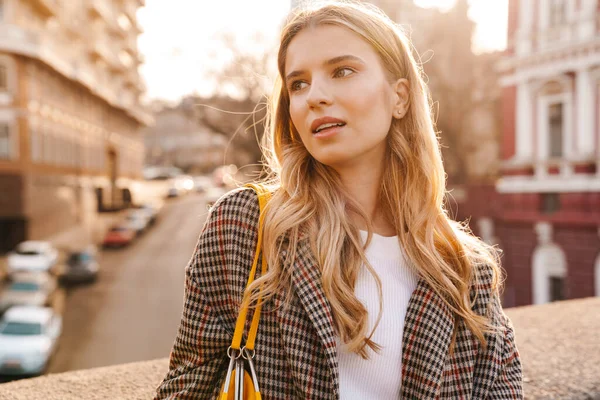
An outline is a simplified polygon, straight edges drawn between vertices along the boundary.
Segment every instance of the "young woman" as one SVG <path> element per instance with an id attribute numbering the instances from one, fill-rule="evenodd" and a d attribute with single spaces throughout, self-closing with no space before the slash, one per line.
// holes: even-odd
<path id="1" fill-rule="evenodd" d="M 500 272 L 495 252 L 450 219 L 444 207 L 445 175 L 431 114 L 430 97 L 410 44 L 400 29 L 375 7 L 343 1 L 293 13 L 283 30 L 278 58 L 279 84 L 274 94 L 267 154 L 273 174 L 271 199 L 265 211 L 263 250 L 270 270 L 247 289 L 253 301 L 261 284 L 265 301 L 256 341 L 254 362 L 263 399 L 444 399 L 522 399 L 522 372 L 511 323 L 504 314 L 498 297 Z M 157 391 L 156 398 L 208 399 L 218 397 L 228 368 L 227 352 L 255 253 L 258 234 L 259 208 L 255 191 L 243 187 L 226 195 L 213 206 L 187 270 L 185 306 L 179 332 L 171 355 L 169 372 Z"/>

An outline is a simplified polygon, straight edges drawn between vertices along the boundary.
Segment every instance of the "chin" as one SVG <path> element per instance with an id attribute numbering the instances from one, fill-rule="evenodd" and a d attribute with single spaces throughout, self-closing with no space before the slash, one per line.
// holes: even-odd
<path id="1" fill-rule="evenodd" d="M 327 154 L 320 154 L 322 155 L 313 156 L 318 162 L 328 167 L 335 168 L 344 164 L 348 161 L 349 157 L 347 155 Z"/>

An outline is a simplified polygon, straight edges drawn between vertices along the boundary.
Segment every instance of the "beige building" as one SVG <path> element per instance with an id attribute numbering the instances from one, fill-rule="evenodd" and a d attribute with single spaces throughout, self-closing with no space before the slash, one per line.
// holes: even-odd
<path id="1" fill-rule="evenodd" d="M 228 139 L 223 135 L 216 133 L 197 119 L 193 112 L 193 105 L 183 102 L 175 107 L 164 107 L 154 113 L 155 124 L 143 130 L 145 141 L 146 151 L 146 164 L 152 166 L 175 166 L 191 174 L 198 174 L 211 172 L 216 168 L 224 164 L 225 151 L 228 145 Z"/>
<path id="2" fill-rule="evenodd" d="M 140 128 L 152 122 L 152 118 L 140 107 L 139 99 L 144 87 L 137 70 L 142 60 L 137 48 L 137 37 L 141 30 L 136 19 L 136 10 L 145 4 L 143 0 L 0 0 L 0 251 L 8 249 L 24 238 L 44 238 L 78 224 L 90 222 L 98 211 L 119 207 L 130 198 L 129 187 L 141 174 L 144 152 Z"/>

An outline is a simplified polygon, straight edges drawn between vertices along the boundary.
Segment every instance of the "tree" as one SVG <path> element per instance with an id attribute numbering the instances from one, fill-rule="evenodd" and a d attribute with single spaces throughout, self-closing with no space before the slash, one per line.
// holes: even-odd
<path id="1" fill-rule="evenodd" d="M 483 171 L 472 164 L 472 160 L 490 140 L 497 142 L 499 133 L 499 107 L 498 76 L 493 67 L 498 55 L 475 55 L 471 49 L 474 24 L 467 16 L 468 5 L 466 0 L 457 0 L 455 7 L 446 13 L 429 10 L 420 11 L 427 14 L 428 29 L 415 31 L 413 41 L 420 54 L 433 54 L 423 66 L 434 103 L 434 116 L 442 147 L 442 153 L 450 184 L 465 184 L 476 176 L 489 175 L 496 171 L 497 165 L 485 167 L 490 171 Z M 482 127 L 479 122 L 483 116 L 494 121 L 491 127 Z M 489 158 L 496 159 L 498 155 L 490 154 Z"/>
<path id="2" fill-rule="evenodd" d="M 229 51 L 232 59 L 222 68 L 213 70 L 211 76 L 217 83 L 217 92 L 210 97 L 190 96 L 184 100 L 187 106 L 197 119 L 214 131 L 223 135 L 231 141 L 227 149 L 225 163 L 233 163 L 239 166 L 258 163 L 261 159 L 261 153 L 259 144 L 265 129 L 264 123 L 266 115 L 266 96 L 270 82 L 269 76 L 274 76 L 271 66 L 275 55 L 269 51 L 251 51 L 242 48 L 232 35 L 223 35 L 221 39 L 224 45 Z M 260 43 L 265 41 L 257 34 L 253 40 Z"/>

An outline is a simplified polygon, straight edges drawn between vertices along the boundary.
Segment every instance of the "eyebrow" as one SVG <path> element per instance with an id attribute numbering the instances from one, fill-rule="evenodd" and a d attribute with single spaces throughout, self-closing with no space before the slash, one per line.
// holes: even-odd
<path id="1" fill-rule="evenodd" d="M 341 62 L 348 61 L 353 61 L 358 62 L 362 64 L 366 63 L 359 57 L 352 55 L 341 55 L 343 56 L 338 56 L 330 59 L 324 62 L 323 65 L 332 65 L 337 64 Z M 303 74 L 305 71 L 301 70 L 297 70 L 289 73 L 286 77 L 286 82 L 295 77 Z"/>

